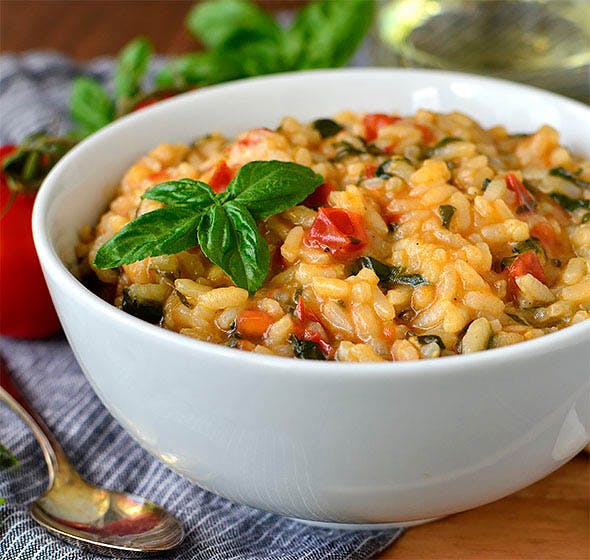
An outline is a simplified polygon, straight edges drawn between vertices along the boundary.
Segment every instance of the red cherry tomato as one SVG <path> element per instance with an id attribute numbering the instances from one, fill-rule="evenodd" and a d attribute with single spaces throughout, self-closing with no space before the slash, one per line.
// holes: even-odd
<path id="1" fill-rule="evenodd" d="M 225 161 L 221 161 L 223 162 L 218 163 L 212 176 L 209 182 L 211 187 L 215 193 L 219 193 L 225 191 L 228 184 L 233 178 L 233 173 Z"/>
<path id="2" fill-rule="evenodd" d="M 372 114 L 367 114 L 363 119 L 363 124 L 365 128 L 365 139 L 367 142 L 371 142 L 377 138 L 380 129 L 393 124 L 401 119 L 400 117 L 396 117 L 380 113 L 374 113 Z"/>
<path id="3" fill-rule="evenodd" d="M 337 258 L 347 258 L 356 254 L 367 245 L 367 235 L 362 221 L 362 217 L 355 213 L 338 208 L 320 208 L 318 214 L 311 227 L 306 237 L 306 243 L 311 247 L 319 248 L 330 253 Z"/>
<path id="4" fill-rule="evenodd" d="M 31 217 L 35 194 L 19 193 L 12 201 L 12 192 L 8 187 L 4 177 L 0 175 L 0 207 L 6 212 L 0 220 L 0 335 L 22 338 L 37 338 L 52 335 L 59 331 L 61 327 L 53 306 L 40 266 L 33 243 L 31 223 Z M 2 146 L 0 150 L 0 162 L 15 150 L 15 146 Z"/>
<path id="5" fill-rule="evenodd" d="M 247 338 L 259 338 L 263 336 L 267 330 L 275 321 L 271 315 L 264 311 L 260 310 L 243 310 L 238 314 L 236 322 L 236 329 L 239 334 Z"/>
<path id="6" fill-rule="evenodd" d="M 327 204 L 330 193 L 334 191 L 335 187 L 329 183 L 323 183 L 317 187 L 315 191 L 308 196 L 301 204 L 309 208 L 315 209 L 319 207 L 325 206 Z"/>
<path id="7" fill-rule="evenodd" d="M 529 191 L 524 186 L 520 180 L 512 173 L 508 173 L 505 177 L 506 186 L 510 190 L 515 193 L 518 206 L 527 211 L 533 211 L 536 205 L 536 201 Z"/>
<path id="8" fill-rule="evenodd" d="M 508 283 L 507 288 L 509 294 L 515 301 L 519 291 L 519 288 L 516 282 L 516 278 L 523 275 L 530 274 L 545 285 L 547 282 L 543 268 L 535 252 L 531 250 L 532 251 L 527 251 L 519 255 L 508 268 Z"/>

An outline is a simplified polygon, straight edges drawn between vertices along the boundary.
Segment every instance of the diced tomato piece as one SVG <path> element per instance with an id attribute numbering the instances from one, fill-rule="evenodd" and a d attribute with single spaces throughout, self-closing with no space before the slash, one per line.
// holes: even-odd
<path id="1" fill-rule="evenodd" d="M 367 236 L 361 215 L 338 208 L 320 208 L 318 214 L 311 227 L 306 237 L 306 243 L 311 247 L 319 248 L 330 253 L 337 258 L 346 258 L 354 255 L 368 244 Z"/>
<path id="2" fill-rule="evenodd" d="M 295 316 L 298 320 L 295 328 L 298 338 L 314 342 L 318 345 L 323 353 L 329 357 L 333 357 L 334 350 L 331 344 L 327 341 L 328 335 L 320 320 L 315 313 L 306 306 L 302 296 L 299 296 L 295 310 Z"/>
<path id="3" fill-rule="evenodd" d="M 568 250 L 565 243 L 557 235 L 552 225 L 546 221 L 539 221 L 533 225 L 530 231 L 531 236 L 539 239 L 545 250 L 553 257 L 558 257 Z"/>
<path id="4" fill-rule="evenodd" d="M 169 175 L 167 170 L 163 170 L 161 171 L 152 173 L 147 176 L 148 180 L 155 183 L 159 183 L 164 182 L 169 179 Z"/>
<path id="5" fill-rule="evenodd" d="M 365 177 L 370 178 L 375 176 L 375 171 L 376 173 L 377 166 L 373 165 L 366 165 L 365 168 Z"/>
<path id="6" fill-rule="evenodd" d="M 232 171 L 225 161 L 220 161 L 217 165 L 213 174 L 209 182 L 211 187 L 215 193 L 219 193 L 225 191 L 229 183 L 233 178 L 233 173 Z"/>
<path id="7" fill-rule="evenodd" d="M 365 139 L 367 142 L 371 142 L 377 138 L 380 129 L 393 124 L 402 119 L 401 118 L 379 113 L 374 113 L 368 114 L 363 118 L 363 124 L 365 128 Z"/>
<path id="8" fill-rule="evenodd" d="M 535 252 L 531 250 L 532 251 L 527 251 L 517 256 L 508 269 L 508 283 L 507 287 L 509 296 L 510 295 L 515 301 L 519 291 L 518 286 L 516 282 L 516 278 L 523 275 L 530 274 L 545 285 L 547 282 L 543 268 L 539 259 Z"/>
<path id="9" fill-rule="evenodd" d="M 236 329 L 239 334 L 247 338 L 258 338 L 262 337 L 270 326 L 275 322 L 272 316 L 265 311 L 257 310 L 243 310 L 238 314 L 236 322 Z"/>
<path id="10" fill-rule="evenodd" d="M 434 138 L 434 135 L 432 131 L 428 126 L 420 124 L 414 123 L 414 127 L 420 130 L 422 134 L 422 142 L 425 146 L 429 146 L 432 142 Z"/>
<path id="11" fill-rule="evenodd" d="M 332 345 L 322 338 L 322 336 L 319 332 L 311 330 L 306 329 L 303 334 L 303 339 L 309 341 L 316 343 L 319 347 L 323 354 L 324 354 L 328 357 L 333 357 L 334 351 Z"/>
<path id="12" fill-rule="evenodd" d="M 330 193 L 334 191 L 335 189 L 334 185 L 327 183 L 323 183 L 317 187 L 315 191 L 308 196 L 301 204 L 309 208 L 315 209 L 319 207 L 325 206 L 327 204 Z"/>
<path id="13" fill-rule="evenodd" d="M 518 206 L 527 211 L 533 211 L 536 205 L 536 201 L 532 195 L 524 186 L 514 173 L 508 173 L 505 177 L 506 186 L 510 190 L 515 193 Z"/>

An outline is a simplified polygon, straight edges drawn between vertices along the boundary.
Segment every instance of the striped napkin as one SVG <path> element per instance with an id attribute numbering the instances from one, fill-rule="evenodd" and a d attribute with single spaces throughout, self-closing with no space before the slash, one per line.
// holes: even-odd
<path id="1" fill-rule="evenodd" d="M 66 341 L 61 336 L 53 339 L 31 342 L 0 338 L 0 350 L 19 385 L 56 435 L 70 458 L 82 475 L 93 483 L 143 496 L 165 507 L 183 522 L 187 535 L 181 546 L 165 558 L 183 560 L 239 559 L 276 560 L 364 560 L 384 549 L 399 537 L 401 530 L 361 532 L 322 529 L 308 526 L 270 513 L 235 504 L 201 489 L 170 470 L 140 447 L 117 423 L 102 405 L 83 376 Z M 56 53 L 37 52 L 23 55 L 5 55 L 0 58 L 0 144 L 19 142 L 25 135 L 45 127 L 67 127 L 67 98 L 72 77 L 84 72 L 108 83 L 113 61 L 103 58 L 81 66 Z M 28 516 L 27 505 L 44 492 L 47 482 L 46 469 L 42 455 L 29 430 L 6 406 L 0 403 L 0 441 L 18 457 L 20 467 L 0 471 L 0 497 L 6 498 L 6 503 L 0 507 L 0 559 L 5 560 L 76 560 L 100 558 L 59 541 L 34 523 Z"/>

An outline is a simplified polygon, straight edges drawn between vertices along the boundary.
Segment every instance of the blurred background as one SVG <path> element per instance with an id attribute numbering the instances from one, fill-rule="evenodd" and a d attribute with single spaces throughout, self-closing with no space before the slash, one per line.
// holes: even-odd
<path id="1" fill-rule="evenodd" d="M 377 0 L 374 23 L 363 48 L 354 60 L 357 65 L 428 67 L 478 73 L 525 82 L 590 103 L 590 0 Z M 54 49 L 65 53 L 80 61 L 102 55 L 115 55 L 134 35 L 143 34 L 150 38 L 158 54 L 177 55 L 198 49 L 198 44 L 184 26 L 184 20 L 194 2 L 183 0 L 166 1 L 28 0 L 3 0 L 1 7 L 0 47 L 4 52 L 34 49 Z M 292 11 L 308 3 L 300 0 L 267 0 L 256 3 L 277 15 L 282 22 L 288 22 Z M 333 0 L 344 5 L 349 0 Z"/>

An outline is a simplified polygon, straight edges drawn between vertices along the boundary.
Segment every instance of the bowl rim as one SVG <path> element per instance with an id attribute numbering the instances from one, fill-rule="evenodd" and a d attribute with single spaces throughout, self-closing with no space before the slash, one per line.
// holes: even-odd
<path id="1" fill-rule="evenodd" d="M 184 104 L 187 98 L 211 96 L 220 91 L 242 88 L 245 84 L 262 84 L 284 80 L 307 80 L 311 78 L 339 77 L 365 75 L 401 74 L 434 77 L 445 80 L 462 79 L 502 87 L 520 93 L 528 92 L 545 97 L 548 103 L 564 104 L 576 109 L 590 112 L 590 108 L 579 102 L 542 89 L 509 81 L 466 73 L 424 69 L 387 68 L 365 68 L 327 69 L 282 73 L 245 79 L 202 88 L 182 94 L 121 118 L 83 140 L 62 158 L 45 178 L 37 196 L 33 210 L 32 223 L 35 246 L 45 274 L 61 286 L 78 305 L 83 304 L 93 312 L 102 314 L 126 328 L 134 329 L 146 337 L 155 337 L 165 344 L 174 345 L 188 352 L 208 352 L 220 358 L 242 361 L 246 364 L 263 366 L 282 371 L 296 371 L 298 375 L 323 373 L 329 375 L 358 377 L 364 379 L 368 377 L 389 377 L 457 375 L 468 370 L 471 375 L 477 375 L 479 369 L 484 370 L 486 365 L 521 359 L 569 347 L 577 343 L 579 337 L 586 336 L 590 343 L 590 319 L 534 339 L 503 347 L 491 349 L 467 355 L 458 355 L 425 360 L 370 362 L 348 362 L 305 360 L 241 351 L 217 344 L 194 339 L 149 323 L 126 313 L 102 299 L 83 285 L 59 258 L 47 232 L 47 217 L 54 197 L 52 192 L 59 183 L 60 173 L 76 158 L 78 153 L 88 149 L 94 142 L 110 135 L 116 135 L 117 131 L 136 121 L 149 118 L 153 114 L 165 112 L 176 105 Z"/>

